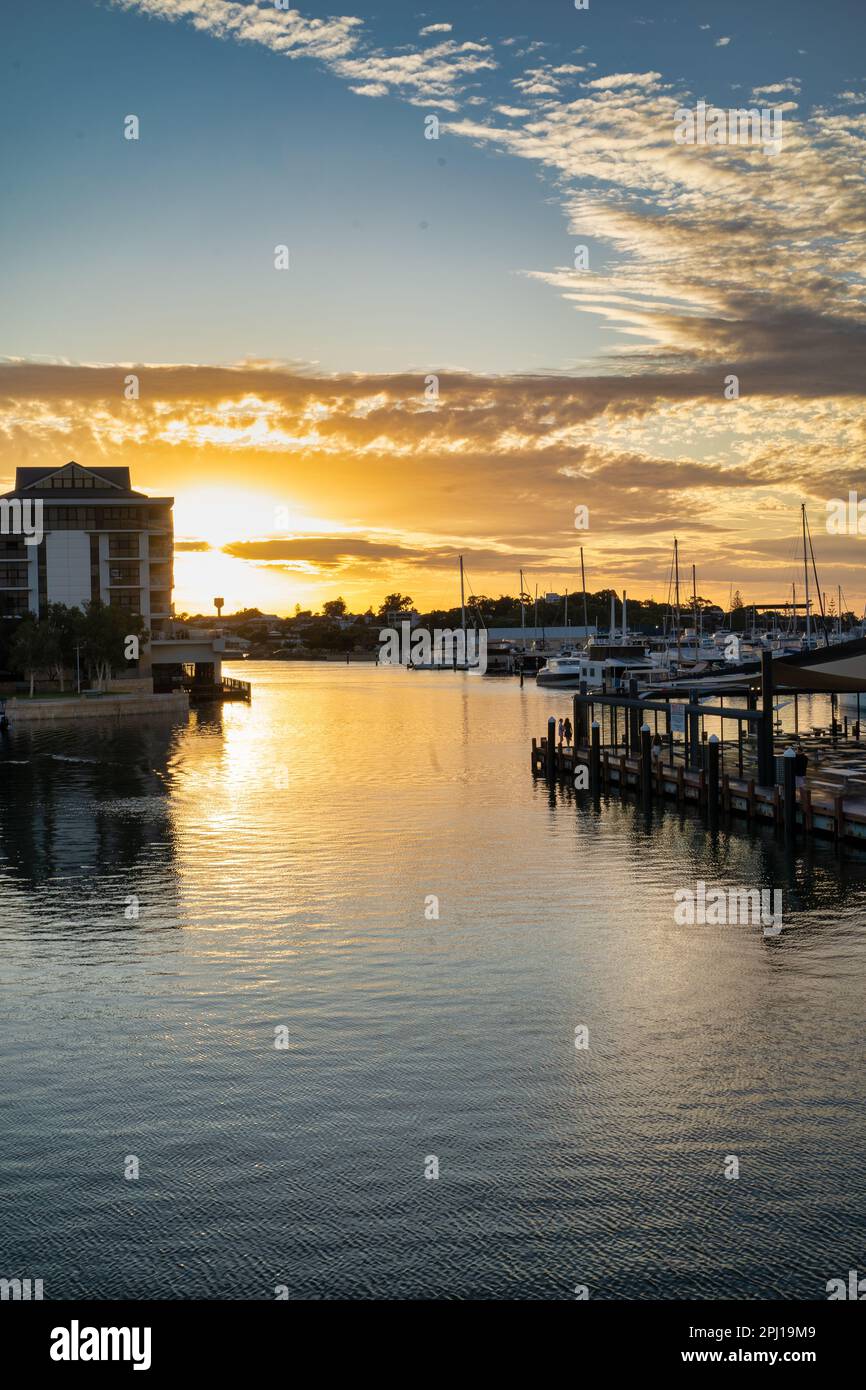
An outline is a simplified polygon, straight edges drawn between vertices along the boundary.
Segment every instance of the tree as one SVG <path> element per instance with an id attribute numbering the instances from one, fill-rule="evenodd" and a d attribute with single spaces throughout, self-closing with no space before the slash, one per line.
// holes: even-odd
<path id="1" fill-rule="evenodd" d="M 84 623 L 84 614 L 78 606 L 71 607 L 56 602 L 48 604 L 45 619 L 55 638 L 55 658 L 52 664 L 51 673 L 59 682 L 61 692 L 64 692 L 64 683 L 65 669 L 74 665 L 76 644 L 81 640 Z"/>
<path id="2" fill-rule="evenodd" d="M 322 608 L 323 614 L 330 619 L 337 619 L 346 615 L 346 605 L 342 597 L 337 599 L 325 602 Z"/>
<path id="3" fill-rule="evenodd" d="M 141 615 L 106 604 L 96 598 L 85 605 L 82 633 L 87 662 L 95 679 L 97 688 L 103 688 L 115 668 L 128 659 L 125 653 L 128 639 L 135 636 L 142 646 L 149 634 Z"/>
<path id="4" fill-rule="evenodd" d="M 22 620 L 11 645 L 10 656 L 13 666 L 30 679 L 30 698 L 34 696 L 34 686 L 36 675 L 52 668 L 57 659 L 59 646 L 56 634 L 45 621 L 40 623 L 32 614 Z"/>
<path id="5" fill-rule="evenodd" d="M 387 595 L 378 611 L 377 617 L 383 621 L 387 619 L 389 612 L 401 613 L 413 611 L 414 605 L 412 598 L 398 593 Z"/>

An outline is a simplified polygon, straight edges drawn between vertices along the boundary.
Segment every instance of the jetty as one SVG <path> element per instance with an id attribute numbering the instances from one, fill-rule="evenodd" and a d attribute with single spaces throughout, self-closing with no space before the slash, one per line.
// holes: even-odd
<path id="1" fill-rule="evenodd" d="M 701 810 L 712 828 L 731 817 L 778 826 L 789 840 L 812 834 L 843 840 L 866 841 L 866 747 L 859 720 L 838 719 L 835 698 L 829 725 L 776 735 L 774 697 L 790 693 L 795 700 L 808 691 L 774 688 L 772 655 L 764 652 L 757 679 L 731 681 L 720 695 L 718 683 L 690 683 L 687 689 L 639 689 L 633 679 L 626 689 L 600 693 L 581 690 L 572 696 L 573 745 L 557 740 L 557 718 L 549 717 L 546 734 L 531 740 L 531 773 L 600 797 L 602 793 L 636 794 L 650 813 L 653 803 L 669 800 Z M 703 723 L 709 718 L 720 721 L 721 729 L 736 725 L 733 739 L 707 733 Z M 799 776 L 794 744 L 800 744 L 806 755 L 805 775 Z M 730 696 L 745 697 L 745 706 L 723 703 Z"/>

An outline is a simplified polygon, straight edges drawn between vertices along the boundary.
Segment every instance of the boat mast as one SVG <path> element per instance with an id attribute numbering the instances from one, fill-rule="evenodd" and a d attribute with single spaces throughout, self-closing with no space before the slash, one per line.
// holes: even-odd
<path id="1" fill-rule="evenodd" d="M 801 503 L 802 520 L 803 550 L 805 593 L 806 627 L 806 645 L 809 649 L 811 634 L 808 563 L 806 537 L 806 518 L 805 503 Z"/>
<path id="2" fill-rule="evenodd" d="M 679 580 L 678 551 L 678 541 L 675 536 L 674 541 L 675 590 L 675 614 L 676 626 L 677 658 L 679 663 L 681 642 L 680 633 L 680 603 Z"/>
<path id="3" fill-rule="evenodd" d="M 583 605 L 584 617 L 585 637 L 588 638 L 587 596 L 586 589 L 583 546 L 580 547 L 581 570 L 581 574 L 583 594 Z"/>
<path id="4" fill-rule="evenodd" d="M 521 640 L 525 652 L 525 611 L 524 594 L 525 592 L 523 572 L 521 568 L 519 572 L 520 578 L 520 597 L 521 619 Z"/>
<path id="5" fill-rule="evenodd" d="M 697 657 L 698 635 L 697 631 L 698 627 L 698 616 L 696 586 L 696 568 L 694 562 L 692 566 L 693 580 L 693 622 L 695 634 L 696 659 Z"/>
<path id="6" fill-rule="evenodd" d="M 466 629 L 465 609 L 464 588 L 464 568 L 463 557 L 462 554 L 459 559 L 461 607 L 461 628 L 465 635 Z"/>

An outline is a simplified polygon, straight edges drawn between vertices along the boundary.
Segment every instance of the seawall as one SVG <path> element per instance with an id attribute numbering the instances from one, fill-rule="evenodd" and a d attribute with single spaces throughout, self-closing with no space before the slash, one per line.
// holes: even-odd
<path id="1" fill-rule="evenodd" d="M 189 709 L 189 697 L 185 691 L 163 694 L 110 694 L 41 700 L 21 700 L 14 697 L 6 701 L 6 712 L 12 725 L 59 720 L 165 715 L 176 717 L 186 714 Z"/>

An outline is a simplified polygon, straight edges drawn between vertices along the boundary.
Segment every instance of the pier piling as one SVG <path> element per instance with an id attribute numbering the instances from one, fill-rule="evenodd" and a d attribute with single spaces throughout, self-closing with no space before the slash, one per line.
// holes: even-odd
<path id="1" fill-rule="evenodd" d="M 590 763 L 590 789 L 593 795 L 598 796 L 600 789 L 600 727 L 597 720 L 593 720 L 591 728 Z"/>
<path id="2" fill-rule="evenodd" d="M 556 718 L 551 716 L 548 720 L 546 750 L 546 776 L 551 783 L 555 778 L 556 754 Z"/>
<path id="3" fill-rule="evenodd" d="M 649 811 L 652 803 L 652 768 L 651 731 L 649 725 L 644 723 L 640 731 L 640 769 L 642 798 L 645 811 Z M 637 715 L 638 711 L 636 709 L 633 714 Z"/>
<path id="4" fill-rule="evenodd" d="M 714 734 L 709 737 L 708 744 L 708 761 L 707 800 L 709 824 L 712 829 L 717 828 L 719 817 L 719 753 L 720 749 L 718 737 Z"/>
<path id="5" fill-rule="evenodd" d="M 786 842 L 791 844 L 795 841 L 796 831 L 796 757 L 794 748 L 789 746 L 785 751 L 783 759 L 784 801 L 784 821 Z"/>

